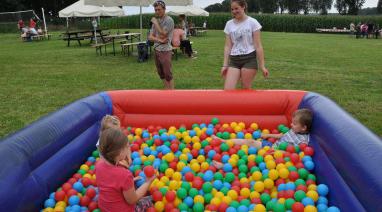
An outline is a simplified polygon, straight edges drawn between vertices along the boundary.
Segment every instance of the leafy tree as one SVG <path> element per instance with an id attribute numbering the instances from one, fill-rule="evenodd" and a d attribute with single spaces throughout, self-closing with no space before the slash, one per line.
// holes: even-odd
<path id="1" fill-rule="evenodd" d="M 336 2 L 335 6 L 340 14 L 357 15 L 362 6 L 365 2 L 365 0 L 336 0 Z"/>
<path id="2" fill-rule="evenodd" d="M 382 14 L 382 0 L 379 0 L 377 6 L 377 12 L 378 14 Z"/>
<path id="3" fill-rule="evenodd" d="M 286 0 L 286 2 L 287 8 L 290 14 L 298 14 L 301 9 L 302 9 L 301 6 L 301 0 Z"/>
<path id="4" fill-rule="evenodd" d="M 305 13 L 303 14 L 308 14 L 311 8 L 310 0 L 301 0 L 300 4 L 301 10 Z"/>
<path id="5" fill-rule="evenodd" d="M 281 14 L 287 9 L 287 0 L 277 0 L 277 5 L 279 9 Z"/>
<path id="6" fill-rule="evenodd" d="M 260 0 L 260 8 L 263 13 L 272 13 L 276 12 L 277 8 L 277 1 L 275 0 Z"/>

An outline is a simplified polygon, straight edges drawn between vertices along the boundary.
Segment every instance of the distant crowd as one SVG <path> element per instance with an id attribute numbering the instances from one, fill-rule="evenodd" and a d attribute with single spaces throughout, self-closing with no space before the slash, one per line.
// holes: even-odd
<path id="1" fill-rule="evenodd" d="M 30 18 L 28 27 L 21 18 L 20 21 L 19 19 L 17 26 L 21 34 L 21 38 L 26 39 L 28 39 L 27 40 L 31 38 L 31 36 L 40 35 L 44 34 L 43 33 L 42 29 L 40 28 L 41 27 L 37 28 L 37 19 L 35 18 Z"/>
<path id="2" fill-rule="evenodd" d="M 377 39 L 380 36 L 382 36 L 382 30 L 378 24 L 370 23 L 364 23 L 360 22 L 356 25 L 353 23 L 350 24 L 350 30 L 351 34 L 355 35 L 357 39 L 358 38 L 373 38 L 373 37 Z"/>

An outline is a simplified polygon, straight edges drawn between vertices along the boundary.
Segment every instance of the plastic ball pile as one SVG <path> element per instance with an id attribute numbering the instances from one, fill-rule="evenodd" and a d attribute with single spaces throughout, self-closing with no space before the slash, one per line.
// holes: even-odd
<path id="1" fill-rule="evenodd" d="M 263 140 L 261 134 L 286 132 L 290 129 L 282 125 L 271 131 L 266 129 L 260 130 L 257 124 L 253 123 L 248 127 L 242 122 L 238 123 L 220 124 L 218 118 L 213 118 L 210 124 L 194 124 L 191 129 L 171 127 L 167 129 L 151 126 L 146 129 L 127 127 L 126 133 L 131 144 L 132 156 L 132 164 L 129 169 L 135 175 L 142 178 L 135 182 L 137 187 L 141 186 L 147 178 L 157 173 L 157 177 L 150 186 L 149 191 L 153 198 L 153 207 L 147 211 L 226 211 L 230 212 L 267 211 L 281 212 L 286 211 L 303 211 L 308 212 L 319 211 L 340 211 L 337 207 L 328 205 L 327 197 L 329 190 L 325 184 L 317 184 L 315 175 L 313 173 L 315 165 L 312 159 L 314 152 L 313 148 L 304 144 L 297 146 L 290 145 L 283 143 L 276 149 L 270 148 L 276 139 Z M 97 207 L 98 190 L 96 186 L 96 178 L 94 174 L 94 163 L 99 158 L 96 150 L 85 164 L 81 166 L 78 172 L 46 200 L 43 211 L 100 211 Z M 263 147 L 259 149 L 245 145 L 235 145 L 230 139 L 234 138 L 254 139 L 262 142 Z M 213 139 L 212 135 L 228 140 Z"/>

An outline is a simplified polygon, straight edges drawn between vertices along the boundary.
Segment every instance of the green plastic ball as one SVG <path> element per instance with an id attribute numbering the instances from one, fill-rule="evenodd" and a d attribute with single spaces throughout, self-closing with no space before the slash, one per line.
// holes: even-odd
<path id="1" fill-rule="evenodd" d="M 212 191 L 213 185 L 209 182 L 207 182 L 203 184 L 202 188 L 204 193 L 210 193 Z"/>
<path id="2" fill-rule="evenodd" d="M 219 123 L 219 119 L 215 117 L 216 118 L 212 118 L 211 122 L 214 126 L 215 125 Z"/>
<path id="3" fill-rule="evenodd" d="M 193 211 L 196 212 L 203 212 L 204 210 L 204 205 L 198 202 L 199 203 L 195 203 L 193 207 Z"/>
<path id="4" fill-rule="evenodd" d="M 271 198 L 269 194 L 265 193 L 264 193 L 260 195 L 260 199 L 263 204 L 265 204 L 271 200 Z"/>
<path id="5" fill-rule="evenodd" d="M 306 197 L 306 195 L 304 191 L 300 190 L 299 190 L 295 192 L 294 196 L 295 200 L 301 202 L 302 199 Z"/>
<path id="6" fill-rule="evenodd" d="M 183 199 L 187 197 L 187 190 L 183 188 L 179 188 L 177 192 L 177 196 L 181 199 Z"/>
<path id="7" fill-rule="evenodd" d="M 226 182 L 230 183 L 234 181 L 235 177 L 235 175 L 231 172 L 227 172 L 229 173 L 226 173 L 224 180 Z"/>

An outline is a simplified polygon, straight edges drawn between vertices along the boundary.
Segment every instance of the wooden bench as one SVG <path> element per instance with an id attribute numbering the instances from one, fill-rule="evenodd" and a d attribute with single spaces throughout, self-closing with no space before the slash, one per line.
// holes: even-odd
<path id="1" fill-rule="evenodd" d="M 122 51 L 125 56 L 126 52 L 127 49 L 127 54 L 129 57 L 130 53 L 130 47 L 132 47 L 132 51 L 133 51 L 133 47 L 136 45 L 143 44 L 147 43 L 144 41 L 140 41 L 142 42 L 125 43 L 121 44 Z M 150 53 L 151 51 L 151 46 L 150 48 Z"/>
<path id="2" fill-rule="evenodd" d="M 97 44 L 93 44 L 92 47 L 96 49 L 96 53 L 98 56 L 98 51 L 101 56 L 102 54 L 102 47 L 104 47 L 104 52 L 106 56 L 107 54 L 107 52 L 106 47 L 108 43 L 99 43 Z"/>
<path id="3" fill-rule="evenodd" d="M 200 36 L 205 35 L 207 34 L 207 30 L 197 30 L 196 32 L 196 36 Z"/>

